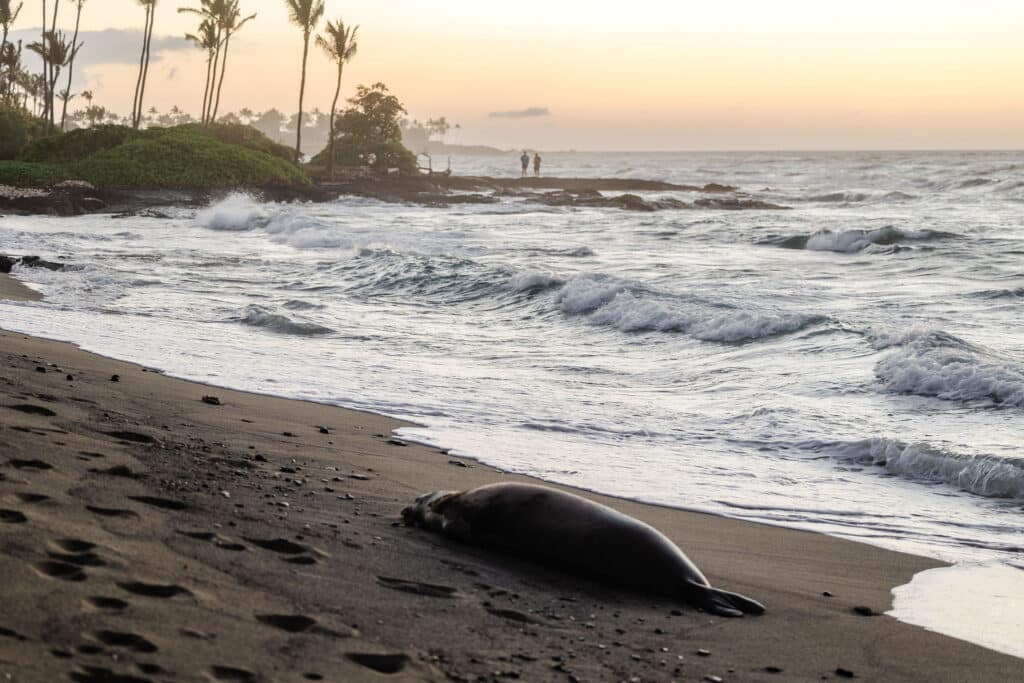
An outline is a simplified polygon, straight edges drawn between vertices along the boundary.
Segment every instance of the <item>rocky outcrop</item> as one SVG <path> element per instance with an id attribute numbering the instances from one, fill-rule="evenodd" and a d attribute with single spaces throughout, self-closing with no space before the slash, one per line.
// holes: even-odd
<path id="1" fill-rule="evenodd" d="M 0 273 L 9 274 L 15 265 L 19 265 L 23 267 L 43 268 L 55 271 L 63 270 L 66 264 L 46 261 L 37 256 L 29 256 L 17 257 L 0 254 Z"/>

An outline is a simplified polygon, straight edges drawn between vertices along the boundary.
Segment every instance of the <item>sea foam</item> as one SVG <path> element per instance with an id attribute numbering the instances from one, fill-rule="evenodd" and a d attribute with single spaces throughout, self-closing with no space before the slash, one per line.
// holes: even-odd
<path id="1" fill-rule="evenodd" d="M 984 348 L 966 342 L 946 333 L 913 330 L 902 336 L 881 336 L 875 342 L 876 348 L 897 347 L 892 353 L 877 364 L 875 373 L 885 390 L 895 393 L 911 394 L 961 402 L 986 402 L 997 405 L 1016 407 L 1024 407 L 1024 366 Z"/>
<path id="2" fill-rule="evenodd" d="M 995 498 L 1024 499 L 1024 461 L 988 455 L 964 455 L 920 443 L 909 443 L 887 438 L 876 437 L 850 442 L 810 442 L 800 445 L 805 449 L 826 454 L 840 461 L 866 466 L 882 467 L 889 473 L 908 479 L 941 482 L 980 496 Z"/>
<path id="3" fill-rule="evenodd" d="M 269 216 L 265 206 L 256 201 L 250 194 L 235 193 L 216 203 L 198 212 L 196 216 L 196 222 L 200 225 L 209 229 L 225 231 L 244 231 L 251 230 L 266 224 Z"/>

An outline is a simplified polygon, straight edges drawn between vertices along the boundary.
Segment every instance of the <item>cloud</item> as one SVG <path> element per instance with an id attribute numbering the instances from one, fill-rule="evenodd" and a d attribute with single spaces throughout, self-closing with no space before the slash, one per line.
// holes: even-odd
<path id="1" fill-rule="evenodd" d="M 551 115 L 550 109 L 543 107 L 531 107 L 526 109 L 494 112 L 487 114 L 491 118 L 514 118 L 512 119 L 527 118 L 546 117 Z"/>
<path id="2" fill-rule="evenodd" d="M 107 64 L 138 64 L 142 43 L 142 30 L 130 30 L 106 29 L 98 31 L 80 31 L 78 42 L 84 44 L 76 61 L 76 68 Z M 192 45 L 182 37 L 168 36 L 154 36 L 152 41 L 150 63 L 159 62 L 163 54 L 194 49 Z M 10 32 L 10 40 L 16 42 L 21 39 L 26 44 L 40 40 L 39 29 L 25 29 Z M 23 57 L 26 61 L 31 60 L 33 56 L 26 51 Z M 69 42 L 71 38 L 70 32 L 65 32 Z"/>

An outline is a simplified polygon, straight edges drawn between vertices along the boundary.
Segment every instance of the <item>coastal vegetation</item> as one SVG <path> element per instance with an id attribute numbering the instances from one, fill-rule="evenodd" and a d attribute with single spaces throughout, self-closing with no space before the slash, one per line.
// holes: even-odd
<path id="1" fill-rule="evenodd" d="M 329 147 L 312 159 L 311 165 L 332 167 L 333 162 L 345 166 L 369 166 L 383 171 L 394 168 L 403 173 L 416 173 L 416 157 L 402 143 L 401 116 L 407 112 L 398 98 L 390 92 L 385 84 L 377 83 L 370 86 L 357 86 L 357 95 L 349 100 L 351 106 L 341 113 L 335 131 L 335 136 L 339 144 Z"/>
<path id="2" fill-rule="evenodd" d="M 416 174 L 416 157 L 403 143 L 404 137 L 444 139 L 451 127 L 444 117 L 409 124 L 403 104 L 382 82 L 358 86 L 345 109 L 340 108 L 345 67 L 357 55 L 359 27 L 338 18 L 322 27 L 324 0 L 283 0 L 292 22 L 302 30 L 303 46 L 299 85 L 299 112 L 289 115 L 274 108 L 260 113 L 247 109 L 221 114 L 231 38 L 258 15 L 243 12 L 243 0 L 198 0 L 198 5 L 177 7 L 179 13 L 195 15 L 199 25 L 184 37 L 206 53 L 206 70 L 198 118 L 175 106 L 164 113 L 145 105 L 158 0 L 135 0 L 144 12 L 131 112 L 124 117 L 95 102 L 92 91 L 72 92 L 75 62 L 85 44 L 78 40 L 85 0 L 68 2 L 74 12 L 74 31 L 69 37 L 57 28 L 62 2 L 42 3 L 43 29 L 28 46 L 8 39 L 13 26 L 23 15 L 23 2 L 0 1 L 0 184 L 42 186 L 72 179 L 83 180 L 102 188 L 197 188 L 309 183 L 309 178 L 335 177 L 337 167 L 357 167 L 381 173 Z M 310 39 L 328 56 L 336 70 L 329 112 L 304 110 Z M 42 60 L 41 73 L 35 73 L 23 60 L 26 50 Z M 291 135 L 294 149 L 282 144 Z M 78 97 L 83 106 L 68 106 Z M 304 154 L 312 156 L 307 165 L 302 163 Z"/>
<path id="3" fill-rule="evenodd" d="M 190 124 L 168 128 L 133 129 L 127 126 L 103 125 L 42 138 L 28 145 L 20 154 L 18 160 L 0 163 L 0 184 L 23 186 L 51 185 L 64 180 L 84 180 L 99 188 L 175 188 L 188 189 L 268 186 L 273 185 L 308 184 L 308 176 L 291 161 L 291 150 L 275 143 L 251 127 L 222 124 L 202 125 Z"/>

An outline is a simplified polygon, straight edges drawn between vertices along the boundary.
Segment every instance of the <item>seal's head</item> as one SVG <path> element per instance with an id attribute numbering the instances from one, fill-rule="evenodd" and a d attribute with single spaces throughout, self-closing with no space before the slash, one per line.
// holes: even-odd
<path id="1" fill-rule="evenodd" d="M 401 513 L 402 519 L 405 524 L 433 529 L 435 524 L 440 523 L 443 513 L 439 505 L 458 493 L 453 491 L 435 491 L 418 496 L 413 504 L 404 508 Z"/>

